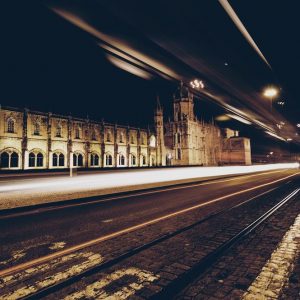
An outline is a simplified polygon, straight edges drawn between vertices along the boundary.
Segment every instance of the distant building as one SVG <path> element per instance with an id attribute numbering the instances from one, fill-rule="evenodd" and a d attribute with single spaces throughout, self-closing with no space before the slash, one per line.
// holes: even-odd
<path id="1" fill-rule="evenodd" d="M 173 118 L 164 124 L 163 110 L 159 103 L 155 112 L 153 130 L 142 129 L 131 127 L 53 114 L 12 108 L 0 108 L 0 169 L 49 169 L 68 168 L 72 166 L 80 168 L 131 167 L 178 165 L 200 165 L 251 164 L 251 148 L 249 139 L 240 137 L 228 130 L 224 133 L 221 129 L 214 124 L 208 124 L 198 120 L 194 114 L 194 108 L 193 97 L 187 88 L 180 86 L 174 96 L 173 106 L 174 110 Z"/>

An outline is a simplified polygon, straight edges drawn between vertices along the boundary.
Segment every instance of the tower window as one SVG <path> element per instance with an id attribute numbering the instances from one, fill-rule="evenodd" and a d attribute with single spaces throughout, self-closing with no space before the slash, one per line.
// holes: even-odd
<path id="1" fill-rule="evenodd" d="M 9 118 L 7 121 L 7 132 L 10 133 L 14 133 L 15 131 L 15 122 L 13 118 Z"/>
<path id="2" fill-rule="evenodd" d="M 62 135 L 62 129 L 61 124 L 58 124 L 56 128 L 56 137 L 61 137 Z"/>
<path id="3" fill-rule="evenodd" d="M 37 120 L 34 125 L 34 135 L 40 135 L 40 124 Z"/>
<path id="4" fill-rule="evenodd" d="M 75 137 L 76 139 L 80 139 L 80 130 L 78 125 L 75 129 Z"/>

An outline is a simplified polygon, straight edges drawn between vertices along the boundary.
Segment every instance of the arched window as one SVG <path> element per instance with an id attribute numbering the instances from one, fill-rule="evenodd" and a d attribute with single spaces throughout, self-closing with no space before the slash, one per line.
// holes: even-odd
<path id="1" fill-rule="evenodd" d="M 131 157 L 131 163 L 132 165 L 136 165 L 136 156 L 132 154 Z"/>
<path id="2" fill-rule="evenodd" d="M 73 157 L 73 166 L 78 166 L 78 163 L 77 156 L 74 152 Z"/>
<path id="3" fill-rule="evenodd" d="M 29 167 L 35 167 L 35 154 L 31 152 L 29 155 Z"/>
<path id="4" fill-rule="evenodd" d="M 84 166 L 83 165 L 83 155 L 79 153 L 74 153 L 73 156 L 73 166 L 80 167 Z"/>
<path id="5" fill-rule="evenodd" d="M 112 156 L 109 154 L 107 154 L 106 157 L 106 164 L 107 166 L 111 166 L 112 164 Z"/>
<path id="6" fill-rule="evenodd" d="M 123 154 L 120 154 L 119 157 L 119 165 L 124 166 L 125 164 L 125 158 Z"/>
<path id="7" fill-rule="evenodd" d="M 36 164 L 37 167 L 42 167 L 43 165 L 43 154 L 39 152 L 37 155 L 37 159 Z"/>
<path id="8" fill-rule="evenodd" d="M 61 166 L 61 167 L 65 165 L 64 156 L 64 154 L 60 153 L 59 156 L 59 166 Z"/>
<path id="9" fill-rule="evenodd" d="M 146 156 L 144 155 L 142 155 L 142 165 L 146 165 Z"/>
<path id="10" fill-rule="evenodd" d="M 10 133 L 14 133 L 15 131 L 15 122 L 13 118 L 9 118 L 7 121 L 7 132 Z"/>
<path id="11" fill-rule="evenodd" d="M 40 124 L 37 120 L 34 124 L 34 135 L 40 135 Z"/>
<path id="12" fill-rule="evenodd" d="M 55 153 L 53 153 L 52 158 L 52 165 L 54 166 L 58 166 L 58 155 Z"/>
<path id="13" fill-rule="evenodd" d="M 96 154 L 91 154 L 91 166 L 99 166 L 99 156 Z"/>
<path id="14" fill-rule="evenodd" d="M 83 165 L 83 158 L 82 154 L 78 154 L 78 166 L 82 167 Z"/>
<path id="15" fill-rule="evenodd" d="M 10 168 L 17 168 L 19 165 L 19 156 L 16 152 L 12 152 L 10 156 Z"/>
<path id="16" fill-rule="evenodd" d="M 1 168 L 9 168 L 9 154 L 7 152 L 3 152 L 1 155 Z"/>
<path id="17" fill-rule="evenodd" d="M 58 124 L 56 128 L 56 137 L 62 137 L 62 128 L 61 124 Z"/>
<path id="18" fill-rule="evenodd" d="M 181 137 L 180 133 L 177 133 L 177 142 L 180 143 L 181 143 Z"/>
<path id="19" fill-rule="evenodd" d="M 15 152 L 4 152 L 1 154 L 0 161 L 0 167 L 3 168 L 18 168 L 19 166 L 19 155 Z"/>

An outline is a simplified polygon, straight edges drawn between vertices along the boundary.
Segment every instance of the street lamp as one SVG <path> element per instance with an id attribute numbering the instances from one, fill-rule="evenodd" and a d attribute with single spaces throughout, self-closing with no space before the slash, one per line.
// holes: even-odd
<path id="1" fill-rule="evenodd" d="M 272 112 L 272 108 L 273 98 L 278 95 L 278 89 L 274 87 L 267 87 L 266 89 L 265 87 L 265 91 L 264 89 L 263 95 L 271 100 L 271 110 Z"/>
<path id="2" fill-rule="evenodd" d="M 190 84 L 191 85 L 193 89 L 204 89 L 205 86 L 202 80 L 194 79 L 196 80 L 191 81 Z"/>

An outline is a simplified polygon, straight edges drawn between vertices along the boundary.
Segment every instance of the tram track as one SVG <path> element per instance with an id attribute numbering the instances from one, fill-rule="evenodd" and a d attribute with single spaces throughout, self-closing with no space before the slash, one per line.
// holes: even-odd
<path id="1" fill-rule="evenodd" d="M 275 187 L 248 199 L 238 204 L 219 211 L 204 218 L 188 226 L 179 229 L 170 233 L 168 233 L 143 245 L 133 248 L 122 254 L 114 258 L 99 264 L 80 273 L 57 283 L 42 289 L 41 289 L 21 299 L 39 299 L 56 292 L 79 281 L 83 278 L 100 272 L 117 264 L 130 257 L 172 238 L 193 228 L 233 209 L 272 192 L 281 187 Z M 231 246 L 253 230 L 295 196 L 299 191 L 299 187 L 290 194 L 253 222 L 246 228 L 242 230 L 232 238 L 202 260 L 198 263 L 188 272 L 181 278 L 181 285 L 176 281 L 153 298 L 157 299 L 162 299 L 156 297 L 168 297 L 171 295 L 170 291 L 174 291 L 177 286 L 182 286 L 182 282 L 188 282 L 195 272 L 199 272 L 208 266 L 223 253 L 228 250 Z M 1 277 L 31 267 L 30 264 L 24 264 L 13 268 L 9 270 L 2 270 L 0 274 Z M 48 261 L 53 258 L 49 257 Z"/>

